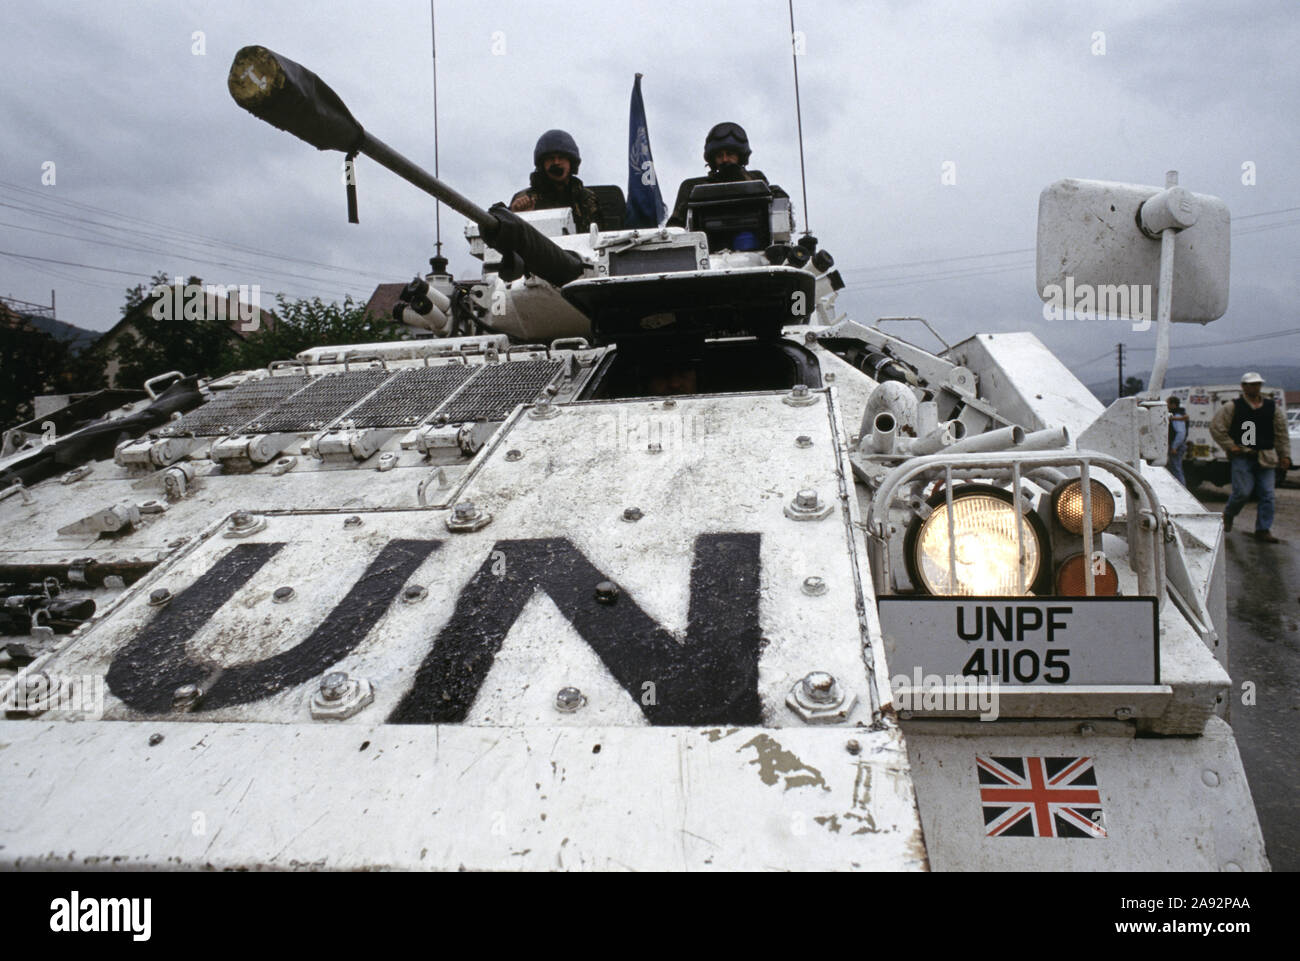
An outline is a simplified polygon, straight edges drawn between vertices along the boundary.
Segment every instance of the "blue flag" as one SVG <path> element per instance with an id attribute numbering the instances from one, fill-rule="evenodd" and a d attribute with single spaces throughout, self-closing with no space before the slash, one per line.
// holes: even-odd
<path id="1" fill-rule="evenodd" d="M 634 82 L 630 108 L 628 160 L 629 166 L 627 200 L 624 226 L 628 228 L 658 227 L 665 218 L 665 206 L 661 195 L 650 149 L 647 124 L 640 86 L 642 74 L 638 73 Z"/>

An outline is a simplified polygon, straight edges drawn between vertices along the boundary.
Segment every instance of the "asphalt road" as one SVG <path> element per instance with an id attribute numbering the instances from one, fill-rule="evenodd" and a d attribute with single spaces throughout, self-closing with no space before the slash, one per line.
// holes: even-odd
<path id="1" fill-rule="evenodd" d="M 1277 510 L 1272 532 L 1286 543 L 1266 544 L 1254 541 L 1255 504 L 1248 504 L 1236 520 L 1233 532 L 1226 535 L 1226 563 L 1228 582 L 1229 666 L 1236 694 L 1230 717 L 1265 838 L 1268 856 L 1275 871 L 1300 871 L 1300 819 L 1297 815 L 1296 791 L 1300 786 L 1300 618 L 1300 487 L 1286 486 L 1276 491 Z M 1207 510 L 1222 511 L 1229 490 L 1204 483 L 1196 493 Z M 1254 707 L 1241 704 L 1243 682 L 1254 682 L 1256 701 Z"/>

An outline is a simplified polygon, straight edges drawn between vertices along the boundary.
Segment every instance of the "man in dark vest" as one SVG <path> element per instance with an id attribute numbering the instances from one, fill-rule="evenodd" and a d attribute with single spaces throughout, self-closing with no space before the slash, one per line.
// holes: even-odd
<path id="1" fill-rule="evenodd" d="M 1213 438 L 1229 455 L 1231 467 L 1232 493 L 1223 512 L 1224 531 L 1231 531 L 1234 519 L 1254 491 L 1259 496 L 1254 536 L 1258 540 L 1276 544 L 1280 540 L 1270 532 L 1274 515 L 1274 493 L 1276 470 L 1290 468 L 1290 442 L 1284 413 L 1273 400 L 1262 397 L 1263 378 L 1258 372 L 1247 372 L 1241 379 L 1242 396 L 1221 407 L 1212 420 L 1210 428 Z"/>
<path id="2" fill-rule="evenodd" d="M 594 193 L 583 185 L 576 175 L 581 159 L 577 145 L 572 136 L 563 130 L 551 129 L 542 134 L 536 144 L 533 157 L 535 170 L 530 174 L 530 187 L 515 193 L 509 208 L 514 211 L 526 211 L 569 207 L 573 212 L 576 228 L 579 233 L 586 232 L 599 218 L 599 203 Z"/>
<path id="3" fill-rule="evenodd" d="M 667 222 L 667 226 L 685 227 L 688 200 L 692 189 L 699 184 L 757 180 L 766 182 L 766 178 L 761 171 L 749 171 L 746 166 L 751 155 L 747 134 L 739 124 L 724 122 L 714 126 L 707 134 L 704 147 L 704 159 L 709 168 L 708 176 L 687 179 L 680 185 L 673 211 Z M 779 186 L 771 186 L 772 196 L 785 198 L 789 195 Z"/>

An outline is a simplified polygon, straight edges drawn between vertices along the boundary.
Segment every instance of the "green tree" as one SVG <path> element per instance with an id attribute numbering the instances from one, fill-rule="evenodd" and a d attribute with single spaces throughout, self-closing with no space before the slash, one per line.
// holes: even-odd
<path id="1" fill-rule="evenodd" d="M 150 296 L 153 289 L 159 286 L 167 286 L 171 283 L 166 271 L 157 271 L 147 283 L 138 284 L 125 290 L 125 301 L 121 311 L 123 317 L 129 315 L 132 311 L 144 303 Z"/>
<path id="2" fill-rule="evenodd" d="M 1134 396 L 1142 392 L 1145 388 L 1145 384 L 1140 378 L 1133 376 L 1125 378 L 1122 396 Z"/>
<path id="3" fill-rule="evenodd" d="M 36 395 L 61 392 L 60 375 L 69 359 L 68 345 L 24 322 L 18 321 L 11 324 L 0 322 L 0 402 L 0 429 L 8 428 L 31 419 L 34 415 L 32 400 Z"/>
<path id="4" fill-rule="evenodd" d="M 131 320 L 131 328 L 122 332 L 112 350 L 112 357 L 120 365 L 115 381 L 120 385 L 138 386 L 150 378 L 171 370 L 208 377 L 218 376 L 232 369 L 231 341 L 235 336 L 227 321 L 208 317 L 203 310 L 198 318 L 178 316 L 160 317 L 156 313 L 174 314 L 174 311 L 154 311 L 154 306 L 160 298 L 152 295 L 153 281 L 145 290 L 143 284 L 128 290 L 123 315 Z M 202 280 L 192 276 L 186 284 L 201 286 Z"/>
<path id="5" fill-rule="evenodd" d="M 266 367 L 273 361 L 292 359 L 297 353 L 312 347 L 399 340 L 404 332 L 402 327 L 384 318 L 367 313 L 364 305 L 353 301 L 350 295 L 341 303 L 323 301 L 319 298 L 289 300 L 280 294 L 273 316 L 273 324 L 261 327 L 244 341 L 233 345 L 230 369 Z"/>

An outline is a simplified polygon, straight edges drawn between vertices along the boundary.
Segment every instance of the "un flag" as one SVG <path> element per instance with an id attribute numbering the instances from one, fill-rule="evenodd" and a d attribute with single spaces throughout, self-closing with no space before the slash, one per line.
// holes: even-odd
<path id="1" fill-rule="evenodd" d="M 628 161 L 629 165 L 627 199 L 624 227 L 631 228 L 659 226 L 665 218 L 665 207 L 659 187 L 650 147 L 647 124 L 640 86 L 642 74 L 638 73 L 635 78 L 630 109 Z"/>

